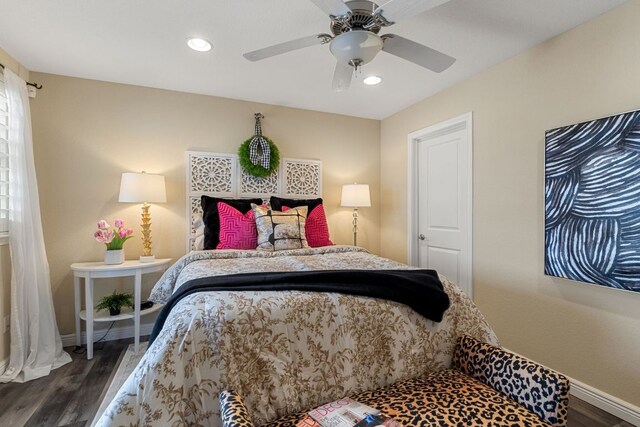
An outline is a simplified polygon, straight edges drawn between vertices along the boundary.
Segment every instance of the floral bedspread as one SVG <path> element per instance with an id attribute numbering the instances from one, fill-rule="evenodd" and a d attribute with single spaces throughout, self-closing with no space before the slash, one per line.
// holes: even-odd
<path id="1" fill-rule="evenodd" d="M 232 388 L 243 396 L 257 426 L 285 415 L 357 392 L 375 388 L 429 371 L 450 367 L 457 336 L 466 334 L 491 344 L 498 344 L 497 338 L 473 302 L 456 286 L 440 276 L 451 303 L 441 323 L 425 319 L 403 304 L 370 298 L 332 293 L 317 293 L 294 291 L 233 292 L 229 291 L 207 292 L 187 296 L 172 310 L 161 332 L 96 424 L 100 426 L 221 426 L 217 394 L 224 388 Z M 203 276 L 265 271 L 292 271 L 350 269 L 407 269 L 406 265 L 373 255 L 360 248 L 345 246 L 275 252 L 249 251 L 197 251 L 186 255 L 167 271 L 153 289 L 151 299 L 164 303 L 178 287 L 191 279 Z"/>

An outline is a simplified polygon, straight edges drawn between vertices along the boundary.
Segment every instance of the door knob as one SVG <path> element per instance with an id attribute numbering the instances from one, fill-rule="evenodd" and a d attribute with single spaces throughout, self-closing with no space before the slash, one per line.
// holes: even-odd
<path id="1" fill-rule="evenodd" d="M 420 234 L 418 237 L 418 239 L 422 241 L 426 240 L 426 236 L 424 234 Z"/>

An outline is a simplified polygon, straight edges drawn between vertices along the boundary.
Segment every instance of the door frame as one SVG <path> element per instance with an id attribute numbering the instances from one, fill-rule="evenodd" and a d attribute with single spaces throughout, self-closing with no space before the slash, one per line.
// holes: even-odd
<path id="1" fill-rule="evenodd" d="M 458 285 L 469 290 L 469 297 L 472 298 L 473 231 L 472 227 L 473 223 L 473 129 L 472 111 L 453 118 L 413 132 L 408 135 L 408 174 L 407 225 L 408 263 L 413 266 L 417 266 L 419 253 L 418 246 L 418 216 L 417 212 L 418 204 L 418 143 L 463 130 L 466 130 L 466 141 L 468 145 L 467 180 L 468 196 L 467 204 L 468 208 L 467 235 L 469 254 L 466 275 L 468 283 Z"/>

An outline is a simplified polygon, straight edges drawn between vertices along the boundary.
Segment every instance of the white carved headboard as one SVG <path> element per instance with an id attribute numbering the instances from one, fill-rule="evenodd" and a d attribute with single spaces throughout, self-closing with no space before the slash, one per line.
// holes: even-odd
<path id="1" fill-rule="evenodd" d="M 217 197 L 242 198 L 262 197 L 266 201 L 272 195 L 289 198 L 313 198 L 322 197 L 322 162 L 318 160 L 313 160 L 282 158 L 278 170 L 266 178 L 257 178 L 249 175 L 240 167 L 237 155 L 197 151 L 186 151 L 186 216 L 188 220 L 186 224 L 186 252 L 193 250 L 196 237 L 194 222 L 202 213 L 200 199 L 202 195 Z"/>

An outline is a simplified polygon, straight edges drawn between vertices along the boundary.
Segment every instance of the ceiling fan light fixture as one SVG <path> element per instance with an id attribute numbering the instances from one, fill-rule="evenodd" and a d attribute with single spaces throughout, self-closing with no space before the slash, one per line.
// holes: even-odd
<path id="1" fill-rule="evenodd" d="M 377 85 L 381 83 L 383 79 L 379 76 L 374 75 L 370 75 L 363 79 L 363 83 L 370 86 Z"/>
<path id="2" fill-rule="evenodd" d="M 187 46 L 196 51 L 202 52 L 206 52 L 211 50 L 212 48 L 212 43 L 207 40 L 200 38 L 191 38 L 187 40 Z"/>
<path id="3" fill-rule="evenodd" d="M 331 42 L 329 47 L 331 52 L 340 63 L 351 65 L 356 64 L 359 66 L 366 64 L 373 60 L 377 54 L 383 47 L 383 39 L 376 34 L 369 31 L 359 30 L 354 30 L 336 36 Z"/>

